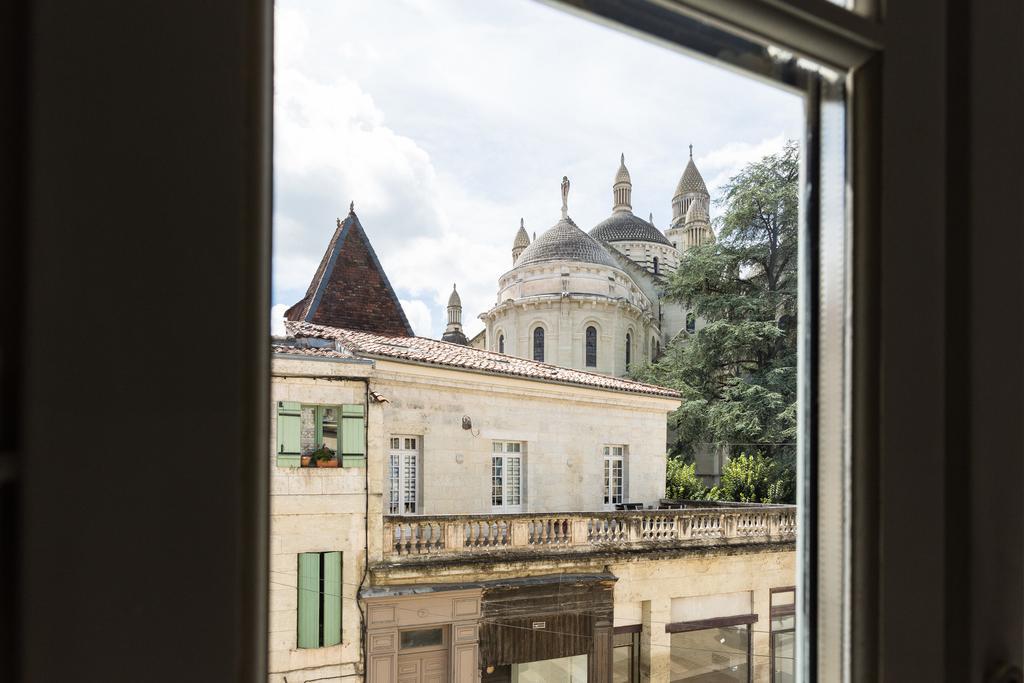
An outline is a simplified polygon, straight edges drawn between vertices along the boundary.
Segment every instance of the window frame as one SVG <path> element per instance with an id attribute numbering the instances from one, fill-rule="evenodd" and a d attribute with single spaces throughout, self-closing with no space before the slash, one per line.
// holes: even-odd
<path id="1" fill-rule="evenodd" d="M 623 504 L 628 501 L 628 444 L 603 444 L 602 449 L 602 503 L 605 510 L 615 510 L 616 505 Z M 617 461 L 620 465 L 619 488 L 620 501 L 613 501 L 614 496 L 610 491 L 611 481 L 609 469 L 609 464 Z M 618 454 L 613 451 L 619 449 Z"/>
<path id="2" fill-rule="evenodd" d="M 493 513 L 508 513 L 512 514 L 526 511 L 527 482 L 526 477 L 526 441 L 497 439 L 491 441 L 491 464 L 489 482 L 491 509 Z M 513 505 L 508 503 L 509 495 L 509 468 L 508 464 L 510 459 L 516 461 L 518 486 L 516 492 L 518 503 Z M 495 460 L 501 460 L 501 504 L 495 504 Z M 513 445 L 519 450 L 507 450 Z"/>
<path id="3" fill-rule="evenodd" d="M 794 659 L 796 655 L 795 650 L 796 627 L 794 618 L 794 626 L 791 628 L 775 630 L 774 621 L 777 617 L 796 616 L 796 585 L 770 589 L 768 630 L 770 657 L 770 683 L 776 683 L 775 675 L 776 671 L 775 662 L 775 635 L 779 633 L 794 633 Z M 793 602 L 789 604 L 776 606 L 774 602 L 775 594 L 793 592 L 794 594 Z M 795 676 L 798 669 L 794 660 L 794 674 Z"/>
<path id="4" fill-rule="evenodd" d="M 584 334 L 584 366 L 588 368 L 596 368 L 598 365 L 598 340 L 599 334 L 595 324 L 591 323 L 585 327 Z"/>
<path id="5" fill-rule="evenodd" d="M 411 516 L 424 514 L 423 507 L 423 441 L 422 436 L 411 434 L 389 434 L 387 438 L 387 475 L 385 479 L 387 484 L 386 515 Z M 412 454 L 414 469 L 412 512 L 406 509 L 409 503 L 405 498 L 408 488 L 406 461 Z M 393 462 L 397 457 L 397 476 L 393 476 L 396 470 Z M 413 447 L 409 448 L 409 440 L 414 441 Z"/>

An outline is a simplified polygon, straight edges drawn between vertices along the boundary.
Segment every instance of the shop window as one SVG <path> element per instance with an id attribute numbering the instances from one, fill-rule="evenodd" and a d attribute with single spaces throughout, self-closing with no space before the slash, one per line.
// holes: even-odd
<path id="1" fill-rule="evenodd" d="M 612 683 L 639 683 L 640 679 L 639 671 L 640 659 L 640 637 L 641 625 L 617 627 L 614 637 L 613 648 Z"/>
<path id="2" fill-rule="evenodd" d="M 771 683 L 792 683 L 796 680 L 795 649 L 795 588 L 788 588 L 771 590 L 771 606 L 770 638 L 771 652 Z"/>
<path id="3" fill-rule="evenodd" d="M 512 683 L 587 683 L 587 654 L 516 664 L 512 664 Z"/>
<path id="4" fill-rule="evenodd" d="M 750 679 L 750 625 L 745 623 L 732 625 L 691 629 L 684 624 L 681 631 L 671 633 L 670 678 L 670 683 L 693 683 L 713 681 L 717 683 L 747 683 Z"/>

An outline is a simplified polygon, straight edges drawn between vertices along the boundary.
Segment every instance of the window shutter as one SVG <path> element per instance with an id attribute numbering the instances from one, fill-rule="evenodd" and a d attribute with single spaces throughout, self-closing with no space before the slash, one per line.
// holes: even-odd
<path id="1" fill-rule="evenodd" d="M 319 636 L 321 591 L 320 582 L 320 553 L 300 553 L 298 559 L 298 648 L 315 648 L 320 647 L 320 640 Z"/>
<path id="2" fill-rule="evenodd" d="M 281 467 L 298 467 L 300 463 L 301 409 L 301 405 L 296 402 L 290 402 L 280 401 L 278 405 L 277 436 L 277 465 Z"/>
<path id="3" fill-rule="evenodd" d="M 364 406 L 360 404 L 344 404 L 342 408 L 342 437 L 341 450 L 343 467 L 365 467 L 365 423 Z"/>
<path id="4" fill-rule="evenodd" d="M 324 554 L 323 609 L 323 646 L 329 646 L 341 643 L 342 637 L 341 612 L 342 577 L 341 552 L 328 552 Z"/>

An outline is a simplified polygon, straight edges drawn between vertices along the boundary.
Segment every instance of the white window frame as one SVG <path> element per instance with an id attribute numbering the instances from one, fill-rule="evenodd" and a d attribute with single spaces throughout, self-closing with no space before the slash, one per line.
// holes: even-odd
<path id="1" fill-rule="evenodd" d="M 489 486 L 492 511 L 510 513 L 523 512 L 526 495 L 525 442 L 497 440 L 492 442 L 491 463 Z"/>
<path id="2" fill-rule="evenodd" d="M 627 468 L 628 446 L 621 444 L 605 444 L 602 450 L 603 455 L 602 466 L 602 498 L 604 509 L 609 510 L 614 510 L 616 505 L 627 502 L 628 493 L 627 488 Z M 617 463 L 618 467 L 617 487 L 611 477 Z"/>
<path id="3" fill-rule="evenodd" d="M 389 435 L 388 447 L 387 476 L 388 492 L 387 506 L 388 514 L 397 515 L 405 515 L 422 514 L 422 437 L 415 435 L 396 435 Z"/>

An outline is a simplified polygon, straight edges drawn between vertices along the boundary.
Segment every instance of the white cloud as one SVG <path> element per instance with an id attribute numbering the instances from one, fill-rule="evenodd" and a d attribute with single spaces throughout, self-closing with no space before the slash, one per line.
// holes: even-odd
<path id="1" fill-rule="evenodd" d="M 417 299 L 411 300 L 399 300 L 415 334 L 419 336 L 430 336 L 432 329 L 432 317 L 430 307 L 422 301 Z"/>
<path id="2" fill-rule="evenodd" d="M 625 152 L 634 183 L 633 203 L 636 214 L 654 213 L 656 224 L 664 228 L 671 214 L 671 194 L 687 160 L 686 144 L 694 143 L 697 162 L 712 191 L 762 150 L 776 151 L 786 138 L 800 136 L 802 106 L 798 97 L 537 3 L 510 0 L 470 3 L 453 0 L 396 0 L 386 3 L 338 3 L 331 0 L 278 0 L 276 12 L 274 303 L 291 304 L 302 296 L 335 227 L 334 218 L 346 215 L 351 199 L 389 277 L 420 334 L 440 336 L 445 320 L 444 307 L 454 280 L 463 299 L 465 332 L 471 336 L 482 327 L 476 316 L 493 305 L 498 276 L 510 267 L 510 248 L 521 216 L 530 232 L 540 234 L 558 220 L 560 178 L 571 178 L 570 214 L 585 230 L 611 213 L 611 185 L 620 152 Z"/>
<path id="3" fill-rule="evenodd" d="M 280 304 L 272 306 L 270 314 L 271 324 L 271 334 L 275 336 L 282 336 L 286 334 L 284 323 L 284 316 L 288 306 L 283 304 Z"/>

